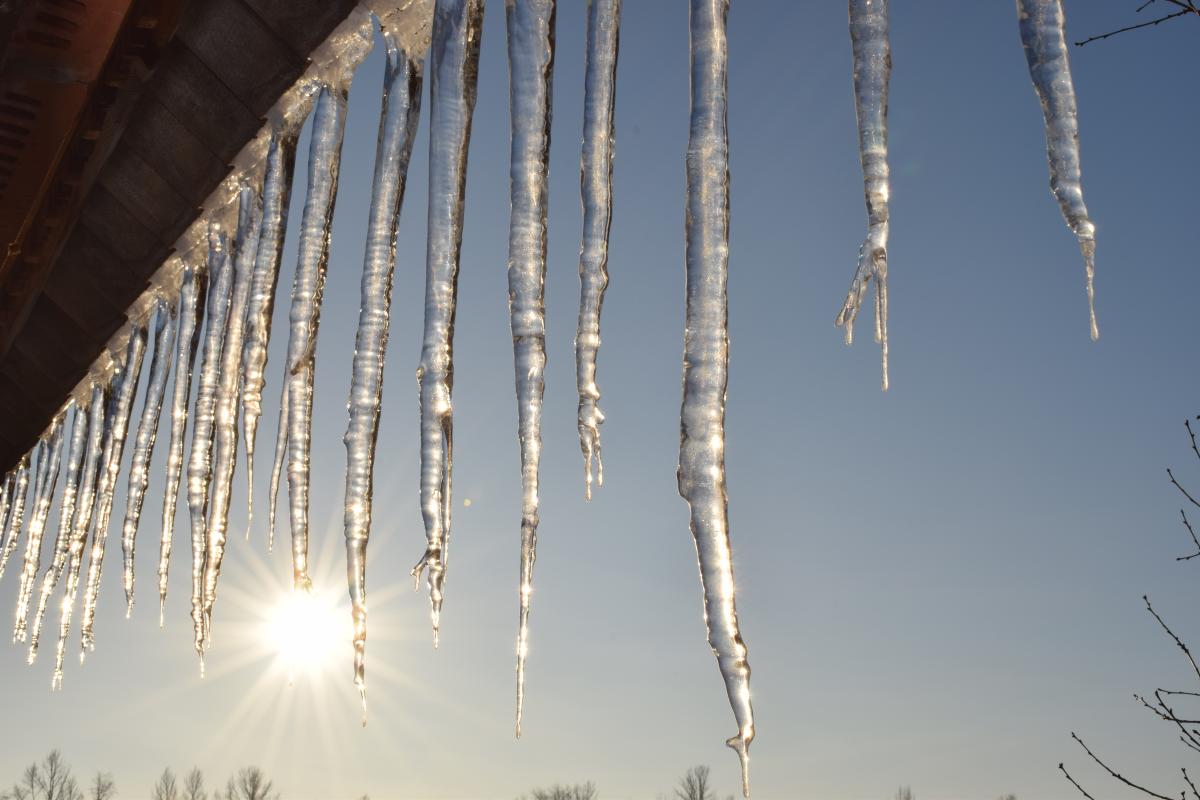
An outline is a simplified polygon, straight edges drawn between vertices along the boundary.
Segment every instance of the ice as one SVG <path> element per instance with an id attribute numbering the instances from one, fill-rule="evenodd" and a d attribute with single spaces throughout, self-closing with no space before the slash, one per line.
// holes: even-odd
<path id="1" fill-rule="evenodd" d="M 9 494 L 10 500 L 3 519 L 4 523 L 2 545 L 0 545 L 0 577 L 2 577 L 8 561 L 17 547 L 24 522 L 25 508 L 30 478 L 30 457 L 27 452 L 19 461 L 13 478 L 12 488 Z"/>
<path id="2" fill-rule="evenodd" d="M 66 409 L 53 419 L 39 449 L 38 471 L 36 476 L 32 512 L 29 519 L 28 533 L 19 589 L 13 638 L 14 642 L 25 640 L 29 607 L 41 559 L 42 541 L 60 470 Z"/>

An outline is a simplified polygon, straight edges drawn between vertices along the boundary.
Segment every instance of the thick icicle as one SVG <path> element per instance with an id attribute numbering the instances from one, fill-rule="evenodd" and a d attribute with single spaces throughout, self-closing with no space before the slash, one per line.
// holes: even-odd
<path id="1" fill-rule="evenodd" d="M 1089 217 L 1082 193 L 1078 117 L 1076 100 L 1065 37 L 1065 18 L 1062 0 L 1017 0 L 1020 34 L 1031 77 L 1042 107 L 1045 123 L 1051 189 L 1058 202 L 1067 225 L 1076 234 L 1085 265 L 1091 339 L 1096 340 L 1099 336 L 1094 307 L 1094 282 L 1095 226 Z"/>
<path id="2" fill-rule="evenodd" d="M 586 499 L 591 500 L 594 459 L 598 486 L 604 484 L 600 442 L 600 427 L 605 418 L 598 405 L 600 394 L 596 379 L 597 357 L 600 344 L 600 314 L 608 279 L 607 267 L 609 234 L 612 214 L 612 170 L 615 140 L 614 111 L 621 0 L 591 0 L 588 5 L 583 140 L 581 163 L 581 192 L 583 212 L 583 228 L 579 271 L 581 287 L 580 306 L 575 345 L 578 404 L 578 426 L 584 462 Z"/>
<path id="3" fill-rule="evenodd" d="M 704 613 L 710 646 L 716 656 L 739 731 L 726 743 L 739 753 L 744 794 L 749 795 L 748 748 L 755 734 L 749 690 L 750 670 L 737 619 L 729 537 L 724 462 L 724 423 L 728 368 L 727 294 L 729 201 L 728 140 L 726 123 L 727 73 L 726 20 L 729 0 L 691 0 L 691 119 L 686 164 L 687 185 L 686 232 L 686 316 L 680 453 L 678 475 L 679 491 L 690 507 L 690 525 L 695 541 L 704 596 Z"/>
<path id="4" fill-rule="evenodd" d="M 111 511 L 131 415 L 147 341 L 147 326 L 143 323 L 134 326 L 130 333 L 125 355 L 125 360 L 118 377 L 114 377 L 115 391 L 113 411 L 97 482 L 97 495 L 92 548 L 90 554 L 81 630 L 82 658 L 84 653 L 94 649 L 93 627 Z"/>
<path id="5" fill-rule="evenodd" d="M 61 688 L 66 642 L 79 581 L 84 550 L 96 500 L 95 492 L 100 470 L 104 442 L 108 437 L 110 388 L 97 384 L 92 387 L 86 447 L 71 523 L 66 586 L 61 606 L 61 615 L 52 688 Z M 35 633 L 34 644 L 36 649 L 37 638 Z M 32 649 L 31 658 L 37 650 Z"/>
<path id="6" fill-rule="evenodd" d="M 24 523 L 25 507 L 30 479 L 30 457 L 27 452 L 20 460 L 16 470 L 8 507 L 4 519 L 3 545 L 0 549 L 0 577 L 2 577 L 9 559 L 16 549 Z"/>
<path id="7" fill-rule="evenodd" d="M 206 537 L 207 554 L 204 567 L 203 613 L 206 645 L 210 636 L 212 612 L 227 538 L 228 517 L 237 449 L 237 414 L 246 313 L 255 258 L 259 243 L 262 218 L 261 198 L 256 189 L 245 185 L 240 192 L 239 220 L 236 241 L 235 272 L 220 363 L 220 374 L 215 406 L 215 437 L 213 461 L 213 490 Z"/>
<path id="8" fill-rule="evenodd" d="M 308 589 L 311 585 L 308 569 L 308 519 L 310 478 L 311 418 L 317 337 L 328 255 L 346 113 L 348 82 L 335 86 L 323 85 L 316 104 L 310 147 L 307 194 L 302 218 L 298 259 L 292 291 L 292 303 L 289 316 L 290 332 L 282 399 L 280 438 L 286 437 L 286 451 L 292 539 L 293 585 L 298 589 Z"/>
<path id="9" fill-rule="evenodd" d="M 53 419 L 40 452 L 27 540 L 20 583 L 13 638 L 14 642 L 25 640 L 28 614 L 34 586 L 41 559 L 42 541 L 60 469 L 66 410 Z"/>
<path id="10" fill-rule="evenodd" d="M 194 630 L 194 646 L 201 659 L 201 669 L 203 673 L 203 653 L 206 636 L 203 607 L 204 570 L 207 557 L 207 527 L 210 485 L 212 474 L 212 450 L 221 352 L 226 332 L 232 282 L 233 266 L 226 235 L 216 223 L 210 226 L 208 263 L 211 282 L 208 298 L 203 351 L 199 376 L 192 441 L 187 472 L 187 494 L 191 528 L 192 558 L 192 615 Z"/>
<path id="11" fill-rule="evenodd" d="M 263 190 L 263 217 L 247 312 L 243 361 L 243 388 L 242 392 L 243 432 L 246 451 L 248 536 L 253 509 L 253 474 L 256 434 L 262 411 L 261 402 L 279 269 L 286 231 L 292 186 L 299 125 L 280 127 L 274 131 L 269 144 Z M 274 506 L 273 501 L 271 515 L 273 529 Z"/>
<path id="12" fill-rule="evenodd" d="M 87 405 L 81 405 L 72 401 L 74 407 L 71 438 L 68 450 L 67 466 L 60 509 L 60 514 L 51 564 L 44 574 L 39 592 L 38 602 L 30 638 L 30 646 L 27 660 L 31 665 L 36 658 L 45 611 L 51 594 L 56 587 L 66 565 L 71 544 L 71 526 L 76 506 L 76 499 L 80 481 L 80 470 L 89 427 L 89 410 Z"/>
<path id="13" fill-rule="evenodd" d="M 519 627 L 516 660 L 517 694 L 515 735 L 520 738 L 524 699 L 524 670 L 528 647 L 528 623 L 538 524 L 538 479 L 541 445 L 541 421 L 546 357 L 544 289 L 546 272 L 548 177 L 550 143 L 556 0 L 512 0 L 506 3 L 512 128 L 510 166 L 511 206 L 508 264 L 510 326 L 513 339 L 521 466 L 522 504 L 519 599 Z"/>
<path id="14" fill-rule="evenodd" d="M 171 405 L 171 429 L 167 461 L 158 572 L 158 582 L 160 605 L 160 627 L 162 623 L 168 586 L 168 572 L 178 491 L 182 469 L 185 437 L 188 420 L 188 403 L 191 391 L 192 373 L 201 333 L 200 316 L 207 283 L 207 272 L 188 264 L 184 268 L 178 304 L 178 320 L 175 343 L 175 375 Z"/>
<path id="15" fill-rule="evenodd" d="M 453 340 L 467 160 L 476 91 L 480 38 L 484 7 L 484 0 L 438 0 L 435 6 L 430 49 L 431 102 L 425 312 L 421 360 L 417 372 L 421 421 L 421 460 L 420 499 L 428 548 L 411 572 L 417 581 L 427 568 L 435 648 L 438 642 L 451 516 Z"/>
<path id="16" fill-rule="evenodd" d="M 163 300 L 157 304 L 154 328 L 155 341 L 146 393 L 136 435 L 129 476 L 126 511 L 123 524 L 122 548 L 123 552 L 123 580 L 127 604 L 127 616 L 131 613 L 133 605 L 135 541 L 149 476 L 148 470 L 156 440 L 160 416 L 170 367 L 175 328 L 175 314 Z"/>
<path id="17" fill-rule="evenodd" d="M 888 92 L 891 69 L 888 0 L 849 0 L 849 21 L 853 54 L 853 74 L 860 152 L 868 217 L 868 235 L 860 248 L 857 268 L 844 304 L 836 319 L 836 325 L 844 326 L 847 345 L 852 343 L 854 323 L 870 283 L 875 282 L 875 339 L 881 345 L 882 371 L 882 387 L 886 392 L 889 384 L 887 319 L 888 315 L 887 258 L 890 189 L 887 144 L 887 122 Z"/>
<path id="18" fill-rule="evenodd" d="M 349 421 L 344 440 L 347 451 L 344 525 L 347 553 L 347 576 L 353 616 L 354 680 L 365 702 L 366 582 L 366 552 L 371 526 L 374 457 L 382 398 L 384 361 L 387 346 L 392 282 L 396 253 L 396 234 L 411 153 L 419 122 L 424 52 L 411 52 L 393 31 L 387 29 L 385 20 L 383 34 L 387 50 L 378 141 L 361 286 L 360 312 L 352 370 L 352 381 L 348 403 Z"/>

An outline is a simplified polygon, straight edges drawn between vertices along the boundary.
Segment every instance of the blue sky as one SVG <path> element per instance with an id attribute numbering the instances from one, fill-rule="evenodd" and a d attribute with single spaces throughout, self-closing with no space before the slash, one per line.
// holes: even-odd
<path id="1" fill-rule="evenodd" d="M 1181 635 L 1200 641 L 1188 613 L 1200 598 L 1195 566 L 1173 561 L 1189 549 L 1164 467 L 1197 476 L 1181 422 L 1196 412 L 1196 162 L 1190 146 L 1200 115 L 1191 95 L 1197 28 L 1190 20 L 1071 50 L 1081 112 L 1085 193 L 1098 229 L 1096 289 L 1101 341 L 1089 341 L 1081 258 L 1049 192 L 1040 112 L 1025 69 L 1012 3 L 898 2 L 893 9 L 891 325 L 891 392 L 879 392 L 878 351 L 865 334 L 848 350 L 833 325 L 865 230 L 844 4 L 735 1 L 729 17 L 732 200 L 727 470 L 739 613 L 749 649 L 757 727 L 751 774 L 756 798 L 878 799 L 909 783 L 920 799 L 1071 796 L 1059 760 L 1098 793 L 1112 788 L 1068 737 L 1073 729 L 1132 776 L 1172 779 L 1187 754 L 1170 730 L 1132 702 L 1132 692 L 1187 685 L 1186 663 L 1140 606 L 1145 591 Z M 709 763 L 722 793 L 737 791 L 736 757 L 722 745 L 735 726 L 705 640 L 694 551 L 675 483 L 683 319 L 683 165 L 688 109 L 687 3 L 626 3 L 618 73 L 615 208 L 600 365 L 606 485 L 585 505 L 576 428 L 572 340 L 578 304 L 578 162 L 582 112 L 583 2 L 559 4 L 551 180 L 547 377 L 540 529 L 523 740 L 512 740 L 520 491 L 505 271 L 508 216 L 508 123 L 503 4 L 487 10 L 469 175 L 456 345 L 455 520 L 440 651 L 431 649 L 426 593 L 412 594 L 407 572 L 425 547 L 417 500 L 416 383 L 423 295 L 427 125 L 422 119 L 400 231 L 370 554 L 369 727 L 359 728 L 348 641 L 327 670 L 288 681 L 261 629 L 290 579 L 286 546 L 265 553 L 265 497 L 296 241 L 288 236 L 259 444 L 259 503 L 250 542 L 232 541 L 218 598 L 208 678 L 200 680 L 190 646 L 186 546 L 176 548 L 165 631 L 158 631 L 152 591 L 157 529 L 149 512 L 140 534 L 138 606 L 124 621 L 116 541 L 111 541 L 92 654 L 82 668 L 70 660 L 63 692 L 51 695 L 48 657 L 29 670 L 20 647 L 0 652 L 0 699 L 8 732 L 0 777 L 59 746 L 78 771 L 112 770 L 124 797 L 144 797 L 161 768 L 200 766 L 216 784 L 240 764 L 259 763 L 289 798 L 511 798 L 541 783 L 595 779 L 604 798 L 654 798 L 692 764 Z M 318 357 L 312 517 L 316 591 L 348 638 L 341 526 L 345 415 L 383 58 L 378 49 L 361 68 L 353 89 Z M 1070 39 L 1128 24 L 1135 2 L 1067 2 Z M 147 509 L 159 504 L 165 447 L 158 447 Z M 233 531 L 244 528 L 242 480 L 236 481 Z M 293 220 L 303 199 L 305 138 L 298 167 Z M 15 597 L 18 571 L 10 566 L 0 594 Z"/>

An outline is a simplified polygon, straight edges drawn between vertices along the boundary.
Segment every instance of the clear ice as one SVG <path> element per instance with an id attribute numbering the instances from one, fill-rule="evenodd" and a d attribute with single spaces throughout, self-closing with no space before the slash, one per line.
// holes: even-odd
<path id="1" fill-rule="evenodd" d="M 749 688 L 750 667 L 738 624 L 728 525 L 724 454 L 724 425 L 728 367 L 727 294 L 728 264 L 729 187 L 727 117 L 727 54 L 726 23 L 729 0 L 691 0 L 691 117 L 686 162 L 686 309 L 681 436 L 678 476 L 679 491 L 690 507 L 690 525 L 697 549 L 709 643 L 716 657 L 739 730 L 726 743 L 739 754 L 744 795 L 749 796 L 748 749 L 755 734 Z"/>
<path id="2" fill-rule="evenodd" d="M 49 598 L 59 581 L 68 560 L 72 539 L 72 520 L 75 513 L 77 493 L 80 487 L 81 466 L 89 428 L 89 410 L 87 405 L 72 401 L 73 406 L 71 439 L 68 448 L 67 467 L 60 507 L 60 517 L 53 549 L 52 561 L 43 576 L 31 633 L 27 660 L 31 665 L 36 659 L 42 625 Z"/>
<path id="3" fill-rule="evenodd" d="M 354 681 L 365 703 L 365 647 L 367 630 L 366 553 L 371 527 L 374 459 L 382 399 L 384 362 L 388 338 L 391 294 L 396 255 L 396 235 L 412 148 L 419 123 L 424 53 L 419 50 L 413 52 L 383 20 L 383 36 L 387 48 L 378 139 L 361 286 L 360 310 L 352 368 L 352 381 L 348 403 L 349 421 L 344 440 L 347 451 L 347 463 L 344 514 L 348 584 L 353 616 Z"/>
<path id="4" fill-rule="evenodd" d="M 127 605 L 127 617 L 132 612 L 134 593 L 134 564 L 136 536 L 149 479 L 148 468 L 153 454 L 171 360 L 175 329 L 175 313 L 165 301 L 160 300 L 156 306 L 154 326 L 154 345 L 147 388 L 135 440 L 128 480 L 126 511 L 123 524 L 122 546 L 123 556 L 123 582 Z"/>
<path id="5" fill-rule="evenodd" d="M 112 506 L 135 396 L 138 387 L 142 363 L 147 343 L 147 328 L 144 322 L 132 326 L 126 346 L 124 361 L 113 379 L 114 385 L 113 405 L 98 477 L 92 549 L 90 553 L 81 628 L 81 660 L 85 652 L 94 649 L 94 620 Z"/>
<path id="6" fill-rule="evenodd" d="M 1068 226 L 1076 234 L 1085 265 L 1091 339 L 1096 340 L 1099 336 L 1094 306 L 1094 282 L 1095 226 L 1089 217 L 1083 197 L 1081 178 L 1078 113 L 1065 36 L 1065 18 L 1062 0 L 1017 0 L 1020 35 L 1033 84 L 1040 101 L 1044 115 L 1051 188 Z"/>
<path id="7" fill-rule="evenodd" d="M 430 139 L 425 310 L 422 350 L 417 376 L 420 403 L 421 447 L 420 501 L 427 542 L 426 550 L 411 572 L 416 580 L 427 569 L 434 643 L 438 644 L 450 529 L 453 443 L 452 431 L 453 339 L 469 142 L 476 95 L 480 37 L 484 10 L 484 0 L 436 0 L 430 48 Z"/>
<path id="8" fill-rule="evenodd" d="M 186 263 L 183 273 L 178 302 L 178 319 L 175 343 L 175 375 L 171 405 L 171 428 L 166 471 L 158 572 L 158 582 L 160 605 L 160 626 L 162 625 L 168 586 L 168 575 L 178 491 L 182 470 L 185 438 L 189 414 L 188 408 L 193 370 L 201 333 L 200 316 L 207 285 L 207 271 Z"/>
<path id="9" fill-rule="evenodd" d="M 226 332 L 234 270 L 227 236 L 215 222 L 210 228 L 208 266 L 211 282 L 209 289 L 203 351 L 195 407 L 193 434 L 187 473 L 187 494 L 191 528 L 192 560 L 192 591 L 191 602 L 195 649 L 200 658 L 203 672 L 203 652 L 206 640 L 204 605 L 204 571 L 207 558 L 207 533 L 209 498 L 212 473 L 212 454 L 221 352 Z"/>
<path id="10" fill-rule="evenodd" d="M 621 0 L 592 0 L 588 3 L 583 140 L 580 171 L 583 225 L 579 272 L 581 288 L 579 316 L 575 344 L 579 434 L 584 463 L 586 499 L 591 500 L 594 459 L 598 486 L 604 484 L 600 442 L 600 426 L 605 419 L 598 406 L 600 394 L 596 379 L 597 356 L 600 344 L 600 314 L 608 280 L 607 261 L 612 209 L 612 173 L 615 142 L 614 110 Z"/>
<path id="11" fill-rule="evenodd" d="M 220 360 L 219 379 L 214 410 L 215 428 L 211 505 L 206 536 L 207 553 L 203 573 L 203 608 L 205 641 L 207 646 L 211 630 L 212 613 L 227 538 L 228 520 L 238 444 L 237 415 L 246 314 L 251 287 L 252 275 L 261 232 L 262 210 L 261 198 L 255 188 L 244 186 L 240 190 L 239 215 L 235 244 L 233 284 Z"/>
<path id="12" fill-rule="evenodd" d="M 4 516 L 3 538 L 0 547 L 0 577 L 2 577 L 8 561 L 17 547 L 24 522 L 25 508 L 30 478 L 30 459 L 28 453 L 22 457 L 16 469 L 10 494 L 10 500 Z"/>
<path id="13" fill-rule="evenodd" d="M 875 339 L 881 345 L 882 387 L 885 392 L 889 386 L 888 363 L 888 319 L 887 254 L 890 192 L 887 141 L 888 92 L 891 70 L 888 0 L 849 0 L 849 23 L 853 54 L 853 75 L 860 155 L 868 216 L 868 233 L 859 251 L 858 264 L 844 304 L 836 319 L 836 325 L 845 327 L 846 344 L 852 344 L 854 323 L 870 283 L 875 283 Z"/>
<path id="14" fill-rule="evenodd" d="M 39 447 L 38 470 L 35 479 L 32 512 L 29 519 L 28 532 L 19 589 L 13 637 L 14 642 L 25 640 L 29 607 L 41 559 L 42 542 L 60 470 L 66 413 L 65 409 L 54 418 Z"/>
<path id="15" fill-rule="evenodd" d="M 541 424 L 546 356 L 544 291 L 546 270 L 548 181 L 556 0 L 512 0 L 506 3 L 512 129 L 510 170 L 511 202 L 508 265 L 510 325 L 513 339 L 522 489 L 521 549 L 519 596 L 519 627 L 516 658 L 517 697 L 516 710 L 516 736 L 520 738 L 524 701 L 525 664 L 528 651 L 528 624 L 538 524 L 538 480 L 541 446 Z"/>

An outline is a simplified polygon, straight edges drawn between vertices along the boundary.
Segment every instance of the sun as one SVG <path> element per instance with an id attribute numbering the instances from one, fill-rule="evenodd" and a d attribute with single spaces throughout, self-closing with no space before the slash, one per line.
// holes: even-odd
<path id="1" fill-rule="evenodd" d="M 264 619 L 264 642 L 275 656 L 276 664 L 286 672 L 293 681 L 297 675 L 317 676 L 330 672 L 344 660 L 350 648 L 350 631 L 344 609 L 339 607 L 340 594 L 330 591 L 304 591 L 295 590 L 283 592 Z"/>

